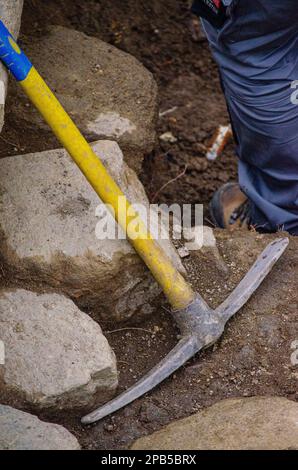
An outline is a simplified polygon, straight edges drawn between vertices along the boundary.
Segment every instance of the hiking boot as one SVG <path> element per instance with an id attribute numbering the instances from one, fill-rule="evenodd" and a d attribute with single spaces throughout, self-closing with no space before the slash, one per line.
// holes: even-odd
<path id="1" fill-rule="evenodd" d="M 251 206 L 249 200 L 241 190 L 238 183 L 227 183 L 220 188 L 214 195 L 210 203 L 209 209 L 212 220 L 217 227 L 224 228 L 230 230 L 237 228 L 242 228 L 249 229 L 251 225 Z"/>

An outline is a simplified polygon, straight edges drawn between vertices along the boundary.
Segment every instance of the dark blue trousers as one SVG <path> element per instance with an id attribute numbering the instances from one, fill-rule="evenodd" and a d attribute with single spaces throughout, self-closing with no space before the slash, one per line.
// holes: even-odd
<path id="1" fill-rule="evenodd" d="M 265 231 L 286 230 L 298 236 L 298 4 L 297 0 L 232 0 L 229 10 L 229 19 L 219 31 L 203 20 L 203 24 L 214 56 L 219 66 L 224 90 L 237 142 L 237 153 L 239 157 L 239 182 L 242 189 L 252 202 L 253 212 L 253 224 Z"/>

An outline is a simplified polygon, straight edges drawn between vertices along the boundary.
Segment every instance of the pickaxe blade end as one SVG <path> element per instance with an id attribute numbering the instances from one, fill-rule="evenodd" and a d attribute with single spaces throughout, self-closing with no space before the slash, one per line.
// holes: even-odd
<path id="1" fill-rule="evenodd" d="M 111 414 L 127 405 L 151 390 L 163 381 L 178 369 L 198 352 L 202 346 L 198 342 L 196 337 L 190 336 L 182 339 L 170 352 L 165 358 L 137 383 L 129 389 L 117 397 L 81 419 L 82 424 L 91 424 L 96 422 Z"/>
<path id="2" fill-rule="evenodd" d="M 274 241 L 269 244 L 259 256 L 256 261 L 238 285 L 223 303 L 215 310 L 217 315 L 222 318 L 226 322 L 244 306 L 261 284 L 268 275 L 274 266 L 286 249 L 289 243 L 289 239 L 285 237 L 274 240 Z"/>

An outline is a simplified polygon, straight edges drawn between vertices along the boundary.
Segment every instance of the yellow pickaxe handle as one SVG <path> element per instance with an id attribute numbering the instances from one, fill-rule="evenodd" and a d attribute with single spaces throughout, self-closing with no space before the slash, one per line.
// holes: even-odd
<path id="1" fill-rule="evenodd" d="M 151 235 L 143 222 L 124 195 L 119 187 L 111 177 L 98 157 L 87 142 L 40 75 L 14 40 L 4 24 L 0 20 L 0 58 L 17 80 L 27 95 L 51 128 L 58 139 L 73 159 L 103 202 L 112 206 L 114 210 L 116 220 L 126 233 L 136 251 L 144 261 L 163 290 L 173 309 L 178 310 L 185 308 L 193 302 L 195 295 L 191 287 L 177 270 L 171 261 Z M 132 236 L 129 229 L 132 219 L 138 227 L 139 237 Z"/>

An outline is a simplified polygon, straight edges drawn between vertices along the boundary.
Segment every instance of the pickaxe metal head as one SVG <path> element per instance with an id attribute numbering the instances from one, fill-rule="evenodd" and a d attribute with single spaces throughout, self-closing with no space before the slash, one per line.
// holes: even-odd
<path id="1" fill-rule="evenodd" d="M 223 303 L 214 310 L 209 307 L 199 294 L 191 304 L 185 309 L 173 312 L 174 317 L 181 332 L 182 338 L 179 342 L 166 357 L 135 385 L 113 400 L 81 419 L 83 424 L 91 424 L 100 420 L 132 402 L 152 389 L 178 369 L 201 350 L 213 345 L 221 336 L 229 319 L 242 308 L 262 282 L 285 250 L 289 242 L 288 238 L 281 238 L 269 244 L 237 287 Z"/>

